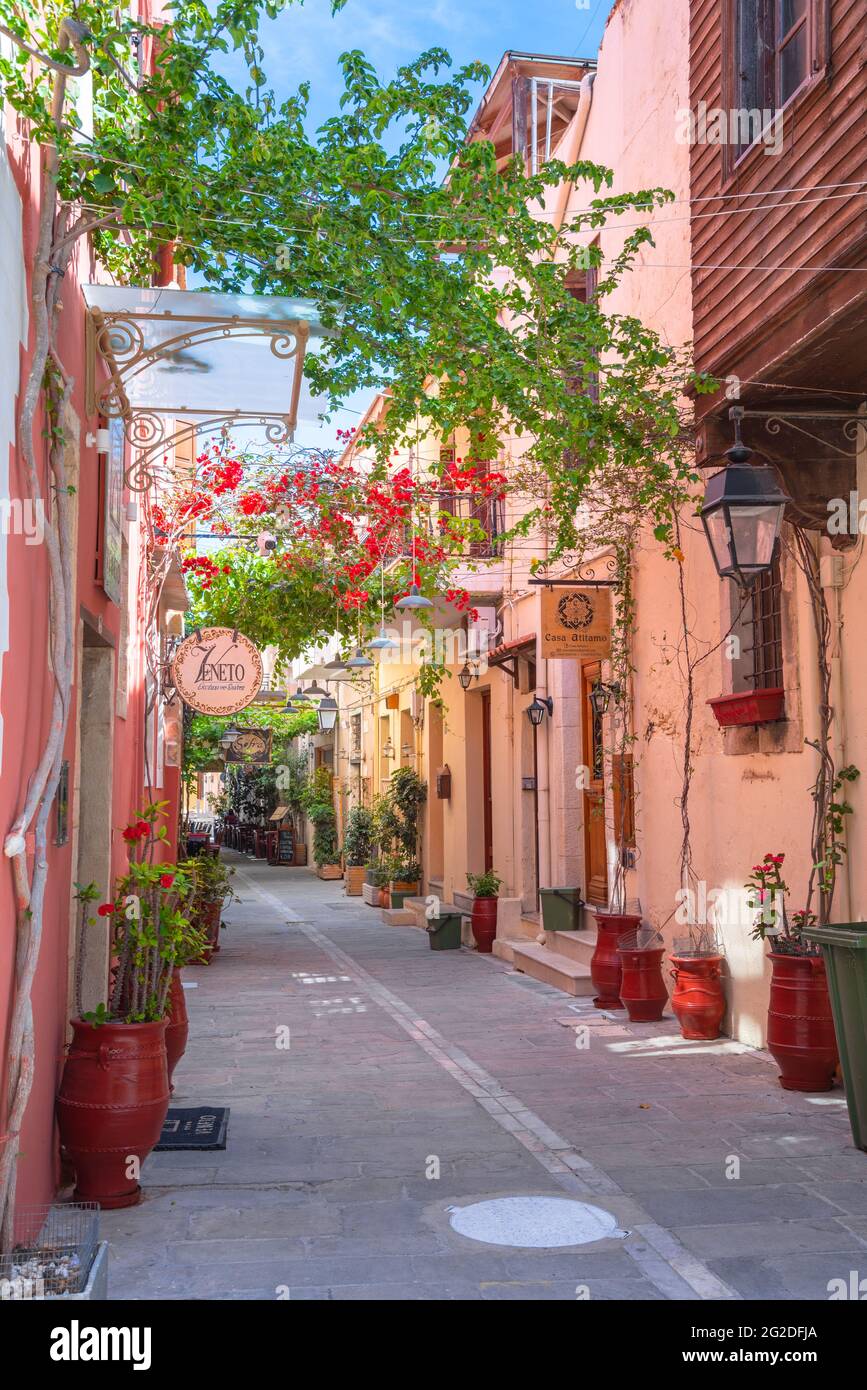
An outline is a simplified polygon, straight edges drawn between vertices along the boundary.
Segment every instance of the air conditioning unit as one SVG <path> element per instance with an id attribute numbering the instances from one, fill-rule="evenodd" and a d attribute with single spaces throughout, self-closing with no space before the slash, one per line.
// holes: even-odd
<path id="1" fill-rule="evenodd" d="M 467 626 L 467 654 L 469 659 L 484 656 L 498 645 L 500 626 L 496 608 L 492 606 L 475 606 L 478 617 L 477 622 L 469 622 Z"/>

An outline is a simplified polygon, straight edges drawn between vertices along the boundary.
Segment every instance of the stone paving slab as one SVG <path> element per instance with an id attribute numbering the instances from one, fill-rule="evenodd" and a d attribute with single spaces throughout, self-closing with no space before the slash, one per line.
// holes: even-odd
<path id="1" fill-rule="evenodd" d="M 854 1151 L 839 1093 L 814 1101 L 780 1091 L 770 1059 L 733 1043 L 684 1045 L 673 1019 L 640 1027 L 584 1006 L 568 1011 L 563 994 L 512 973 L 507 963 L 466 951 L 432 953 L 423 933 L 391 930 L 367 906 L 305 870 L 274 868 L 232 855 L 240 870 L 222 950 L 210 966 L 187 969 L 190 1044 L 176 1075 L 175 1103 L 230 1105 L 229 1144 L 224 1152 L 155 1154 L 144 1165 L 142 1206 L 101 1216 L 111 1246 L 110 1293 L 113 1298 L 512 1301 L 827 1298 L 828 1280 L 867 1270 L 867 1156 Z M 515 1194 L 573 1195 L 606 1209 L 621 1223 L 617 1237 L 562 1251 L 488 1246 L 455 1234 L 448 1222 L 449 1206 Z M 586 1024 L 590 1047 L 576 1049 L 574 1029 Z M 276 1045 L 288 1027 L 289 1049 Z"/>

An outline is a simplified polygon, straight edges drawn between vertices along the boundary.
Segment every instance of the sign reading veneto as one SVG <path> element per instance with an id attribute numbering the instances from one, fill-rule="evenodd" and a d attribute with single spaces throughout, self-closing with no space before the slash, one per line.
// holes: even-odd
<path id="1" fill-rule="evenodd" d="M 570 658 L 595 657 L 605 659 L 611 656 L 611 633 L 612 623 L 611 594 L 608 588 L 555 588 L 541 590 L 541 639 L 540 654 L 545 658 Z"/>
<path id="2" fill-rule="evenodd" d="M 216 715 L 233 714 L 251 703 L 261 687 L 263 672 L 261 656 L 251 640 L 229 628 L 215 627 L 201 629 L 184 640 L 177 649 L 172 665 L 173 682 L 185 704 L 201 713 Z"/>

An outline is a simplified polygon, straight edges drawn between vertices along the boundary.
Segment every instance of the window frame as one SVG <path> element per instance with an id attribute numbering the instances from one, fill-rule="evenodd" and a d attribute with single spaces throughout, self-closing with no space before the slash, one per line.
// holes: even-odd
<path id="1" fill-rule="evenodd" d="M 806 15 L 779 40 L 776 31 L 780 0 L 766 0 L 773 20 L 773 57 L 771 79 L 775 120 L 813 95 L 831 75 L 831 15 L 830 0 L 807 0 Z M 738 11 L 742 0 L 722 0 L 721 89 L 723 110 L 729 111 L 740 108 L 738 60 Z M 806 77 L 784 102 L 780 103 L 780 54 L 802 26 L 806 26 L 808 47 Z M 742 174 L 745 168 L 765 152 L 760 134 L 751 144 L 739 149 L 728 143 L 721 145 L 724 183 Z"/>

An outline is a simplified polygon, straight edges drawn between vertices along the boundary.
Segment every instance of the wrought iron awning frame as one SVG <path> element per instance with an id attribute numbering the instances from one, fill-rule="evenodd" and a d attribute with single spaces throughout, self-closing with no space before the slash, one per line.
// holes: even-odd
<path id="1" fill-rule="evenodd" d="M 533 577 L 527 581 L 530 586 L 548 588 L 560 587 L 603 588 L 617 588 L 621 580 L 617 577 L 618 561 L 615 555 L 608 554 L 586 561 L 580 561 L 572 555 L 565 554 L 558 557 L 558 562 L 564 565 L 567 570 L 578 570 L 577 576 L 561 577 L 555 576 Z M 596 577 L 599 569 L 613 577 L 602 578 Z M 582 571 L 590 571 L 585 577 Z"/>
<path id="2" fill-rule="evenodd" d="M 133 460 L 125 473 L 125 482 L 132 492 L 146 492 L 160 479 L 160 458 L 170 449 L 214 433 L 226 434 L 231 427 L 263 427 L 268 442 L 277 448 L 294 441 L 304 362 L 310 333 L 310 321 L 300 318 L 286 320 L 237 314 L 228 316 L 188 313 L 181 316 L 168 309 L 104 311 L 94 306 L 88 310 L 86 321 L 86 385 L 88 413 L 123 419 L 125 434 L 133 452 Z M 271 351 L 278 358 L 294 364 L 287 412 L 223 411 L 185 407 L 137 407 L 130 404 L 128 386 L 142 371 L 179 350 L 193 345 L 244 338 L 269 338 Z M 146 347 L 140 320 L 184 323 L 186 329 L 152 347 Z M 96 361 L 103 363 L 108 376 L 99 384 L 97 380 Z M 168 468 L 164 480 L 169 481 L 173 473 Z"/>
<path id="3" fill-rule="evenodd" d="M 859 428 L 864 431 L 867 439 L 867 415 L 856 411 L 818 408 L 814 409 L 807 408 L 790 410 L 752 409 L 734 405 L 729 411 L 729 417 L 732 421 L 755 420 L 764 420 L 766 434 L 772 436 L 780 435 L 783 426 L 804 436 L 846 458 L 852 458 L 851 452 L 841 449 L 816 435 L 797 422 L 801 421 L 815 421 L 840 425 L 844 439 L 857 445 Z"/>

